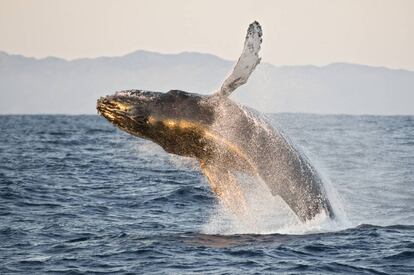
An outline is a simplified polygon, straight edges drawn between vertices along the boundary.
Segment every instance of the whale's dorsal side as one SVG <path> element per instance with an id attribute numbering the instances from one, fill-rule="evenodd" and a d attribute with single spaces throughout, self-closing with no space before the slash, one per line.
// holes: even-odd
<path id="1" fill-rule="evenodd" d="M 223 83 L 220 89 L 215 95 L 227 97 L 236 89 L 240 86 L 246 83 L 248 79 L 256 67 L 260 62 L 261 59 L 258 54 L 260 50 L 262 41 L 262 30 L 260 24 L 256 21 L 249 25 L 242 53 L 237 62 L 232 72 Z"/>

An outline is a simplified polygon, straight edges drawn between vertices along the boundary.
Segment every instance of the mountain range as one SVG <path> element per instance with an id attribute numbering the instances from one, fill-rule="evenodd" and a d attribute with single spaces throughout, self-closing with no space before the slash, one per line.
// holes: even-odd
<path id="1" fill-rule="evenodd" d="M 137 89 L 166 92 L 172 89 L 177 89 L 204 94 L 211 94 L 220 87 L 222 82 L 230 72 L 235 62 L 222 59 L 214 55 L 190 52 L 175 54 L 163 54 L 140 50 L 123 56 L 76 59 L 70 61 L 54 57 L 38 59 L 0 52 L 0 114 L 37 114 L 41 113 L 62 114 L 96 114 L 95 106 L 97 98 L 120 90 Z M 392 69 L 345 63 L 336 63 L 324 66 L 276 66 L 266 63 L 261 63 L 246 84 L 238 89 L 231 97 L 239 103 L 250 106 L 263 112 L 290 112 L 336 114 L 364 114 L 383 115 L 414 114 L 414 71 Z"/>

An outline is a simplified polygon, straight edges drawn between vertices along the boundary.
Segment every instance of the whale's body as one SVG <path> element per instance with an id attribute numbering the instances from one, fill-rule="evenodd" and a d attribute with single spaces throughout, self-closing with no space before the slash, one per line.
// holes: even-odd
<path id="1" fill-rule="evenodd" d="M 303 222 L 309 220 L 324 211 L 330 217 L 335 216 L 327 196 L 321 178 L 305 156 L 299 152 L 285 136 L 260 117 L 255 111 L 239 105 L 227 98 L 230 93 L 245 82 L 260 60 L 257 54 L 260 48 L 261 38 L 261 28 L 256 21 L 249 28 L 244 50 L 232 74 L 227 78 L 219 92 L 208 96 L 176 90 L 163 93 L 136 90 L 122 91 L 98 100 L 97 109 L 107 119 L 123 130 L 133 135 L 150 140 L 160 145 L 166 152 L 197 159 L 213 190 L 234 212 L 242 211 L 244 206 L 244 196 L 239 184 L 242 177 L 258 177 L 265 182 L 272 194 L 280 196 Z"/>

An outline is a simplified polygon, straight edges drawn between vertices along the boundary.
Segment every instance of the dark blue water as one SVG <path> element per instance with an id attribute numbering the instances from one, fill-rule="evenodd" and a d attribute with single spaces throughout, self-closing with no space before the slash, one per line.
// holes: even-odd
<path id="1" fill-rule="evenodd" d="M 350 274 L 414 274 L 414 117 L 345 116 L 285 115 L 270 116 L 310 157 L 339 196 L 344 214 L 344 222 L 338 225 L 307 226 L 284 224 L 283 211 L 267 218 L 277 220 L 279 225 L 269 229 L 269 223 L 262 229 L 260 220 L 253 228 L 246 227 L 238 234 L 240 229 L 220 218 L 220 209 L 203 176 L 193 161 L 168 155 L 155 145 L 125 134 L 97 116 L 0 116 L 0 274 L 21 273 L 27 274 L 50 273 L 90 274 L 95 273 L 190 273 L 215 274 L 219 273 Z"/>

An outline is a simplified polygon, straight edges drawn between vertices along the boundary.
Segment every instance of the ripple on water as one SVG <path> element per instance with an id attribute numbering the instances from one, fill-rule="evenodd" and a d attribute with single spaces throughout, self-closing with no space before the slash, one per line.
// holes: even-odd
<path id="1" fill-rule="evenodd" d="M 348 274 L 414 274 L 414 202 L 413 176 L 414 166 L 414 121 L 412 117 L 323 116 L 286 114 L 269 117 L 281 126 L 294 141 L 305 149 L 339 194 L 350 223 L 346 226 L 318 223 L 304 226 L 298 223 L 282 205 L 259 199 L 257 206 L 271 211 L 255 212 L 248 223 L 241 224 L 223 213 L 196 164 L 188 160 L 169 156 L 156 146 L 123 133 L 96 116 L 0 116 L 0 273 L 66 274 L 120 273 L 215 274 L 219 273 Z"/>

